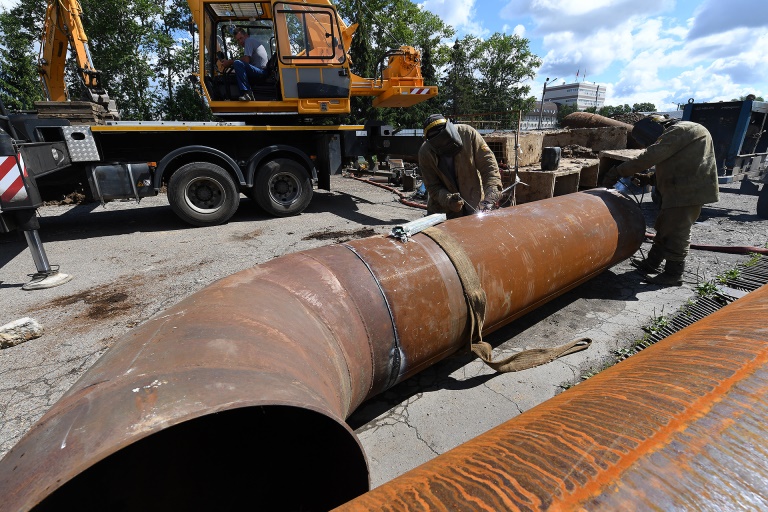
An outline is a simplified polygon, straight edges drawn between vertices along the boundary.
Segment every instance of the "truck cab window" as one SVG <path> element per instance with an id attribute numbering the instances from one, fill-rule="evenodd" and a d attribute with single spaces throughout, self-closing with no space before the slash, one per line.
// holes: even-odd
<path id="1" fill-rule="evenodd" d="M 281 3 L 276 5 L 275 16 L 279 53 L 281 61 L 287 64 L 299 65 L 306 64 L 342 64 L 345 60 L 345 53 L 341 40 L 338 24 L 334 23 L 335 13 L 332 8 L 317 6 L 300 5 Z"/>

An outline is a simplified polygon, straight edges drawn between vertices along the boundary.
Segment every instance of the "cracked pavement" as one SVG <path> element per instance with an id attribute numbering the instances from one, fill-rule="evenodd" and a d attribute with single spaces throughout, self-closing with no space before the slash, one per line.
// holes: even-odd
<path id="1" fill-rule="evenodd" d="M 361 236 L 388 233 L 392 225 L 420 218 L 424 212 L 404 206 L 387 190 L 338 176 L 332 180 L 333 192 L 318 191 L 305 215 L 282 219 L 265 217 L 244 197 L 236 215 L 227 225 L 207 228 L 189 228 L 174 217 L 164 196 L 144 199 L 140 205 L 123 201 L 106 205 L 48 206 L 41 208 L 41 236 L 50 261 L 76 278 L 65 286 L 27 293 L 20 288 L 34 268 L 23 237 L 15 233 L 0 235 L 0 325 L 27 315 L 37 319 L 45 329 L 43 337 L 0 351 L 0 458 L 4 455 L 87 369 L 127 331 L 216 280 L 278 256 Z M 614 352 L 643 336 L 642 328 L 659 316 L 671 314 L 695 294 L 694 286 L 749 259 L 745 256 L 692 250 L 684 287 L 664 289 L 643 284 L 641 277 L 626 261 L 484 338 L 495 347 L 495 357 L 530 347 L 549 347 L 581 336 L 593 339 L 592 347 L 541 366 L 515 373 L 497 375 L 469 353 L 457 353 L 363 404 L 349 419 L 368 457 L 374 487 L 532 408 L 615 360 Z M 693 228 L 692 241 L 699 244 L 763 246 L 768 240 L 768 221 L 755 216 L 756 194 L 739 194 L 739 184 L 722 186 L 721 202 L 705 207 L 699 223 Z M 655 211 L 648 197 L 642 206 L 649 227 L 653 225 Z"/>

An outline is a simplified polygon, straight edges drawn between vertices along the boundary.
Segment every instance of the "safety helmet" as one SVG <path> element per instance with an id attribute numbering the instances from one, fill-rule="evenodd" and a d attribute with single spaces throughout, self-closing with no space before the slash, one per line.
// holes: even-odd
<path id="1" fill-rule="evenodd" d="M 433 114 L 428 117 L 424 124 L 424 137 L 430 144 L 438 154 L 445 156 L 452 156 L 458 153 L 462 149 L 463 145 L 458 131 L 453 123 L 446 119 L 443 115 L 437 114 Z"/>

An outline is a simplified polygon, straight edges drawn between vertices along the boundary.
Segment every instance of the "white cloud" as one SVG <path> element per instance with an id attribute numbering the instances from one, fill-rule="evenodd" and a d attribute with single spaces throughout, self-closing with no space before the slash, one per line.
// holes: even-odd
<path id="1" fill-rule="evenodd" d="M 558 32 L 545 36 L 543 40 L 544 47 L 549 49 L 543 59 L 544 63 L 542 70 L 551 74 L 570 75 L 575 74 L 577 69 L 586 70 L 593 75 L 600 74 L 616 60 L 629 60 L 634 52 L 633 38 L 631 37 L 630 24 L 619 26 L 613 31 L 599 30 L 586 37 L 582 37 L 572 32 Z"/>
<path id="2" fill-rule="evenodd" d="M 536 26 L 535 32 L 541 36 L 554 32 L 572 32 L 580 34 L 588 34 L 597 30 L 611 29 L 623 21 L 638 16 L 645 17 L 661 13 L 670 9 L 674 4 L 673 0 L 645 0 L 641 2 L 634 0 L 597 0 L 590 2 L 577 2 L 570 0 L 512 0 L 503 7 L 500 13 L 501 19 L 513 19 L 523 16 L 529 16 L 534 19 Z"/>
<path id="3" fill-rule="evenodd" d="M 768 95 L 765 69 L 768 69 L 768 56 L 764 50 L 768 45 L 768 2 L 751 0 L 709 0 L 688 20 L 678 20 L 659 15 L 671 6 L 664 0 L 628 3 L 624 0 L 602 0 L 585 5 L 563 0 L 535 0 L 528 2 L 512 0 L 503 13 L 531 16 L 535 25 L 530 34 L 541 34 L 543 46 L 546 52 L 537 82 L 544 76 L 566 76 L 568 81 L 573 79 L 577 69 L 596 77 L 607 71 L 618 74 L 607 85 L 606 104 L 651 102 L 661 109 L 670 109 L 692 97 L 699 101 L 718 101 L 751 93 Z"/>
<path id="4" fill-rule="evenodd" d="M 468 33 L 481 37 L 489 32 L 475 19 L 475 0 L 426 0 L 418 6 L 429 11 L 438 16 L 447 24 L 452 26 L 461 32 Z"/>
<path id="5" fill-rule="evenodd" d="M 765 27 L 768 22 L 768 3 L 764 0 L 707 0 L 696 10 L 694 23 L 688 36 L 691 40 L 731 30 L 735 28 Z"/>
<path id="6" fill-rule="evenodd" d="M 495 3 L 487 0 L 426 0 L 426 6 L 462 32 L 483 36 L 487 30 L 473 32 L 471 27 L 480 28 L 484 20 L 492 27 L 491 17 L 507 22 L 501 30 L 505 33 L 513 32 L 530 40 L 543 61 L 536 79 L 530 83 L 534 95 L 539 94 L 546 76 L 572 81 L 578 69 L 582 80 L 586 69 L 587 79 L 598 80 L 607 90 L 606 104 L 652 102 L 660 109 L 672 109 L 692 97 L 701 102 L 725 100 L 751 93 L 768 96 L 768 21 L 768 0 L 705 0 L 690 14 L 697 0 L 593 0 L 586 2 L 571 0 L 506 0 L 500 12 L 495 11 Z"/>
<path id="7" fill-rule="evenodd" d="M 504 24 L 501 29 L 502 33 L 507 34 L 516 35 L 520 37 L 524 38 L 526 33 L 526 29 L 524 25 L 520 24 L 517 25 L 512 28 L 509 24 Z"/>

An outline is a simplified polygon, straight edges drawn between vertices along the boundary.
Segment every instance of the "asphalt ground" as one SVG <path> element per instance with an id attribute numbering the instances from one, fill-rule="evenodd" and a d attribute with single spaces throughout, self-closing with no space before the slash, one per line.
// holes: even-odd
<path id="1" fill-rule="evenodd" d="M 54 289 L 26 292 L 20 289 L 35 268 L 23 237 L 19 233 L 0 234 L 0 325 L 29 315 L 44 326 L 44 336 L 0 352 L 0 457 L 5 454 L 84 372 L 126 332 L 217 279 L 285 254 L 372 235 L 388 233 L 392 226 L 422 217 L 423 211 L 400 204 L 392 192 L 338 175 L 332 179 L 333 192 L 317 191 L 305 214 L 290 218 L 267 218 L 246 197 L 228 225 L 192 229 L 176 218 L 163 195 L 133 202 L 40 207 L 42 239 L 50 261 L 75 278 L 71 282 Z M 362 405 L 348 420 L 357 433 L 369 460 L 372 486 L 376 486 L 537 405 L 616 360 L 616 352 L 644 335 L 643 327 L 676 310 L 695 295 L 697 286 L 748 260 L 749 256 L 692 250 L 683 287 L 663 288 L 644 283 L 641 275 L 625 261 L 489 336 L 498 357 L 529 347 L 553 346 L 577 337 L 590 337 L 594 341 L 589 349 L 542 366 L 515 373 L 497 375 L 467 353 L 452 356 Z M 721 202 L 706 206 L 692 232 L 692 243 L 731 246 L 764 246 L 768 240 L 768 221 L 756 216 L 757 189 L 730 184 L 721 186 Z M 640 205 L 651 228 L 657 209 L 646 195 Z"/>

